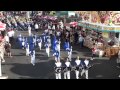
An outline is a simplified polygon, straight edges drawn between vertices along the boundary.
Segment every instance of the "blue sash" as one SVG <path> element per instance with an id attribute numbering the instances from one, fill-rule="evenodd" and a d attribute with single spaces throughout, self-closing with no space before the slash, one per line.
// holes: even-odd
<path id="1" fill-rule="evenodd" d="M 86 69 L 87 67 L 84 61 L 81 61 L 81 65 L 83 69 Z"/>

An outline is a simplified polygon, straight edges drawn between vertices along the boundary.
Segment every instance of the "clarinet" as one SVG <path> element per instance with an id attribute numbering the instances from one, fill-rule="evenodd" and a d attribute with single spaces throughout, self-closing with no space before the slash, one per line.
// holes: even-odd
<path id="1" fill-rule="evenodd" d="M 67 67 L 62 67 L 62 71 L 63 73 L 67 71 Z"/>
<path id="2" fill-rule="evenodd" d="M 71 71 L 72 71 L 72 67 L 70 66 L 68 67 L 63 67 L 62 71 L 64 72 Z"/>
<path id="3" fill-rule="evenodd" d="M 72 71 L 78 70 L 82 70 L 82 67 L 80 66 L 73 66 L 71 70 Z"/>
<path id="4" fill-rule="evenodd" d="M 81 69 L 89 70 L 94 64 L 93 65 L 83 66 L 83 68 Z"/>

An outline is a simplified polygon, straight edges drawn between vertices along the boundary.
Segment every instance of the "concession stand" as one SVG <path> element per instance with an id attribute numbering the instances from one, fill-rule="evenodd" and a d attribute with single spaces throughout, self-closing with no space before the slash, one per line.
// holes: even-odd
<path id="1" fill-rule="evenodd" d="M 109 35 L 109 33 L 120 32 L 120 26 L 116 25 L 113 25 L 109 26 L 111 25 L 107 25 L 96 23 L 92 23 L 84 21 L 80 21 L 78 25 L 82 27 L 84 28 L 82 29 L 89 30 L 86 32 L 88 32 L 85 38 L 84 45 L 85 46 L 91 49 L 93 46 L 93 44 L 95 44 L 97 49 L 96 53 L 97 52 L 102 53 L 102 57 L 104 55 L 108 57 L 110 57 L 117 54 L 119 50 L 120 44 L 120 40 L 119 42 L 120 34 L 118 38 L 117 38 L 113 35 Z M 103 38 L 102 42 L 96 42 L 96 39 L 98 39 L 100 35 L 100 37 L 104 37 Z M 101 33 L 98 35 L 94 32 Z"/>

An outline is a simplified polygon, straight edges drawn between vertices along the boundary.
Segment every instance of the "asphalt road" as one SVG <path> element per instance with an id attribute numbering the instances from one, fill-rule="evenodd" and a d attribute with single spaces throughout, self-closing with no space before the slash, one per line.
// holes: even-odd
<path id="1" fill-rule="evenodd" d="M 34 67 L 30 62 L 30 57 L 26 56 L 25 55 L 25 50 L 19 49 L 18 43 L 16 42 L 15 41 L 12 45 L 12 58 L 8 58 L 6 55 L 5 58 L 6 62 L 4 63 L 2 63 L 2 73 L 3 75 L 7 75 L 9 79 L 55 79 L 54 70 L 54 58 L 51 53 L 49 58 L 48 58 L 44 48 L 42 48 L 41 52 L 37 47 L 36 50 L 36 64 Z M 89 79 L 119 79 L 118 76 L 120 73 L 120 69 L 115 66 L 117 66 L 116 61 L 116 56 L 115 56 L 110 59 L 105 57 L 100 58 L 96 57 L 95 60 L 89 62 L 95 65 L 93 67 L 89 69 Z M 86 56 L 89 57 L 91 56 L 91 50 L 88 50 L 90 49 L 83 47 L 85 48 L 79 48 L 79 44 L 73 46 L 73 56 L 71 64 L 72 63 L 73 63 L 77 55 L 81 56 L 80 57 L 80 59 L 84 59 Z M 15 35 L 16 35 L 17 37 L 18 33 L 20 33 L 25 36 L 27 36 L 27 31 L 16 31 Z M 64 58 L 68 55 L 67 54 L 62 48 L 61 53 L 62 58 Z M 71 79 L 75 79 L 75 72 L 72 71 L 71 74 Z M 60 61 L 62 61 L 62 63 L 64 63 L 64 59 Z M 83 77 L 79 77 L 82 79 L 84 79 L 84 75 Z M 62 79 L 63 77 L 63 72 L 62 74 Z M 40 34 L 41 32 L 37 33 Z"/>

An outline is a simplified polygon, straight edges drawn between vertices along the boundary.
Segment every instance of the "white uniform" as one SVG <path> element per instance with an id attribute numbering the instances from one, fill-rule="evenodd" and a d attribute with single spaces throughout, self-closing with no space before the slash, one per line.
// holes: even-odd
<path id="1" fill-rule="evenodd" d="M 33 38 L 33 41 L 36 47 L 36 38 L 37 37 Z"/>
<path id="2" fill-rule="evenodd" d="M 56 49 L 59 53 L 59 58 L 60 56 L 60 44 L 59 42 L 56 46 Z"/>
<path id="3" fill-rule="evenodd" d="M 32 63 L 34 67 L 35 63 L 35 51 L 33 51 L 33 54 L 31 56 L 31 65 Z"/>
<path id="4" fill-rule="evenodd" d="M 28 29 L 28 33 L 30 37 L 31 35 L 31 27 L 29 25 Z"/>
<path id="5" fill-rule="evenodd" d="M 82 69 L 81 76 L 85 73 L 86 79 L 88 79 L 88 69 Z M 86 66 L 87 67 L 88 67 L 89 61 L 90 60 L 85 60 L 84 62 Z"/>
<path id="6" fill-rule="evenodd" d="M 79 70 L 75 70 L 76 75 L 76 79 L 79 79 Z M 79 66 L 81 62 L 80 60 L 76 60 L 75 62 L 77 66 Z"/>
<path id="7" fill-rule="evenodd" d="M 47 43 L 46 52 L 49 58 L 50 50 L 50 45 L 48 44 Z"/>
<path id="8" fill-rule="evenodd" d="M 46 36 L 43 36 L 44 42 L 45 43 Z"/>
<path id="9" fill-rule="evenodd" d="M 25 40 L 23 38 L 22 44 L 23 50 L 25 45 Z"/>
<path id="10" fill-rule="evenodd" d="M 56 79 L 61 79 L 61 72 L 57 72 L 59 73 L 55 73 Z M 62 66 L 61 62 L 58 62 L 54 64 L 57 66 L 55 67 L 60 68 Z"/>
<path id="11" fill-rule="evenodd" d="M 40 51 L 42 47 L 42 39 L 40 39 L 40 42 L 39 40 L 38 44 Z"/>
<path id="12" fill-rule="evenodd" d="M 49 41 L 49 46 L 51 46 L 51 41 L 50 36 L 47 40 L 48 43 Z"/>
<path id="13" fill-rule="evenodd" d="M 64 72 L 64 79 L 70 79 L 70 70 L 66 70 L 68 71 Z M 70 62 L 68 60 L 66 63 L 65 61 L 66 68 L 69 67 L 70 67 Z"/>
<path id="14" fill-rule="evenodd" d="M 29 56 L 30 52 L 29 54 L 29 43 L 26 48 L 26 56 Z"/>

